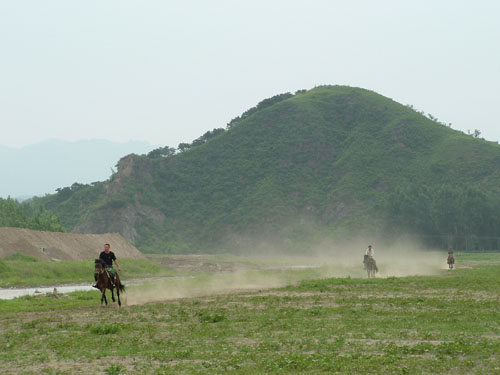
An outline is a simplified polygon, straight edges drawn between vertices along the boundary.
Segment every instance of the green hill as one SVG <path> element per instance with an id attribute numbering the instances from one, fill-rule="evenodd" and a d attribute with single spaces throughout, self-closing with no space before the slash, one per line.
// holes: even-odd
<path id="1" fill-rule="evenodd" d="M 120 160 L 118 172 L 108 181 L 91 186 L 75 185 L 33 202 L 59 214 L 66 229 L 83 232 L 102 232 L 119 231 L 143 251 L 173 252 L 230 249 L 267 243 L 291 249 L 300 249 L 328 238 L 361 234 L 393 237 L 405 233 L 427 236 L 431 244 L 443 245 L 443 241 L 456 244 L 464 237 L 474 238 L 477 246 L 490 246 L 480 242 L 482 237 L 500 237 L 500 220 L 496 214 L 500 207 L 500 146 L 456 131 L 428 118 L 408 107 L 368 90 L 341 86 L 323 86 L 307 91 L 281 95 L 265 100 L 228 124 L 227 130 L 215 129 L 189 144 L 180 144 L 178 153 L 167 147 L 144 156 L 130 155 Z"/>

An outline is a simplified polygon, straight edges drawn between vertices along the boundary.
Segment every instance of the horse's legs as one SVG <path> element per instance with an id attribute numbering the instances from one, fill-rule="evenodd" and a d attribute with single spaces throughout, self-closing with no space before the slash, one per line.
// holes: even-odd
<path id="1" fill-rule="evenodd" d="M 120 296 L 119 287 L 120 287 L 117 283 L 117 287 L 116 289 L 117 293 L 118 305 L 121 306 Z"/>
<path id="2" fill-rule="evenodd" d="M 106 290 L 104 287 L 102 290 L 101 304 L 101 306 L 104 300 L 105 304 L 106 305 L 108 304 L 105 292 Z"/>
<path id="3" fill-rule="evenodd" d="M 114 296 L 114 288 L 112 287 L 110 288 L 112 295 L 112 301 L 115 302 L 116 302 Z M 117 292 L 118 294 L 118 289 Z"/>

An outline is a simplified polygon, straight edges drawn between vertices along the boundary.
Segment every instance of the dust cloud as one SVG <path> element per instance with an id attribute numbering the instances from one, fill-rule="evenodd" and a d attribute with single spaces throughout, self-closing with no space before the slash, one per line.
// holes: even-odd
<path id="1" fill-rule="evenodd" d="M 228 293 L 238 291 L 255 289 L 256 290 L 284 286 L 289 284 L 291 280 L 284 277 L 273 277 L 268 274 L 262 274 L 258 275 L 253 271 L 239 271 L 233 273 L 196 276 L 192 277 L 178 278 L 161 282 L 148 284 L 142 284 L 129 290 L 124 299 L 124 303 L 128 305 L 144 304 L 150 302 L 187 298 Z"/>
<path id="2" fill-rule="evenodd" d="M 312 248 L 304 249 L 303 255 L 287 255 L 275 248 L 266 255 L 233 256 L 238 264 L 247 264 L 253 266 L 248 268 L 242 267 L 231 272 L 196 273 L 192 276 L 172 278 L 157 282 L 152 282 L 130 287 L 124 299 L 124 304 L 131 305 L 177 299 L 229 293 L 246 290 L 259 290 L 296 284 L 303 280 L 338 277 L 367 278 L 362 264 L 363 256 L 368 244 L 372 244 L 375 251 L 375 257 L 379 271 L 376 277 L 399 277 L 415 275 L 431 275 L 440 273 L 446 266 L 446 251 L 425 250 L 413 239 L 401 240 L 390 245 L 358 239 L 343 243 L 332 243 L 327 241 Z M 213 256 L 213 261 L 217 261 L 217 256 Z"/>
<path id="3" fill-rule="evenodd" d="M 441 269 L 447 268 L 446 262 L 447 256 L 447 252 L 438 250 L 426 249 L 420 242 L 410 237 L 387 243 L 383 240 L 375 241 L 360 239 L 344 244 L 333 246 L 334 261 L 337 265 L 341 265 L 346 268 L 354 268 L 358 271 L 368 245 L 372 245 L 379 272 L 377 273 L 377 277 L 400 277 L 416 275 L 429 275 L 438 274 Z M 321 257 L 328 256 L 331 251 L 324 247 L 317 248 L 317 254 Z M 361 266 L 361 277 L 367 276 Z"/>

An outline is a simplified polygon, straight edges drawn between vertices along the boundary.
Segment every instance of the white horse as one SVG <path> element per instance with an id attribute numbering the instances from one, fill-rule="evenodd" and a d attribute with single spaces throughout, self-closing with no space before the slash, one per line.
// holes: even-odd
<path id="1" fill-rule="evenodd" d="M 367 270 L 368 278 L 374 278 L 376 273 L 378 272 L 378 268 L 376 264 L 376 262 L 373 256 L 366 255 L 365 254 L 363 263 L 364 265 L 364 269 Z"/>

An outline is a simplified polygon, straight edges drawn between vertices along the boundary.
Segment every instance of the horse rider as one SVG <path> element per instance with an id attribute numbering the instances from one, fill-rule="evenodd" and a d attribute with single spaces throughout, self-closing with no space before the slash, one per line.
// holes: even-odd
<path id="1" fill-rule="evenodd" d="M 365 255 L 368 256 L 373 257 L 374 255 L 374 251 L 372 247 L 372 245 L 368 245 L 368 247 L 365 252 Z"/>
<path id="2" fill-rule="evenodd" d="M 114 286 L 114 284 L 116 272 L 113 267 L 113 262 L 115 263 L 119 271 L 120 269 L 121 271 L 119 264 L 115 255 L 110 249 L 110 244 L 105 244 L 104 247 L 104 251 L 100 252 L 99 259 L 102 259 L 104 262 L 105 268 L 109 275 L 111 280 L 112 285 Z M 93 287 L 97 287 L 96 285 Z"/>
<path id="3" fill-rule="evenodd" d="M 373 264 L 375 269 L 378 270 L 374 257 L 374 250 L 372 246 L 373 245 L 368 245 L 368 247 L 365 252 L 364 256 L 364 260 L 363 262 L 366 269 L 369 261 L 371 261 Z"/>
<path id="4" fill-rule="evenodd" d="M 454 257 L 452 248 L 450 246 L 448 253 L 447 263 L 449 267 L 449 269 L 453 269 L 454 267 L 455 259 Z"/>

